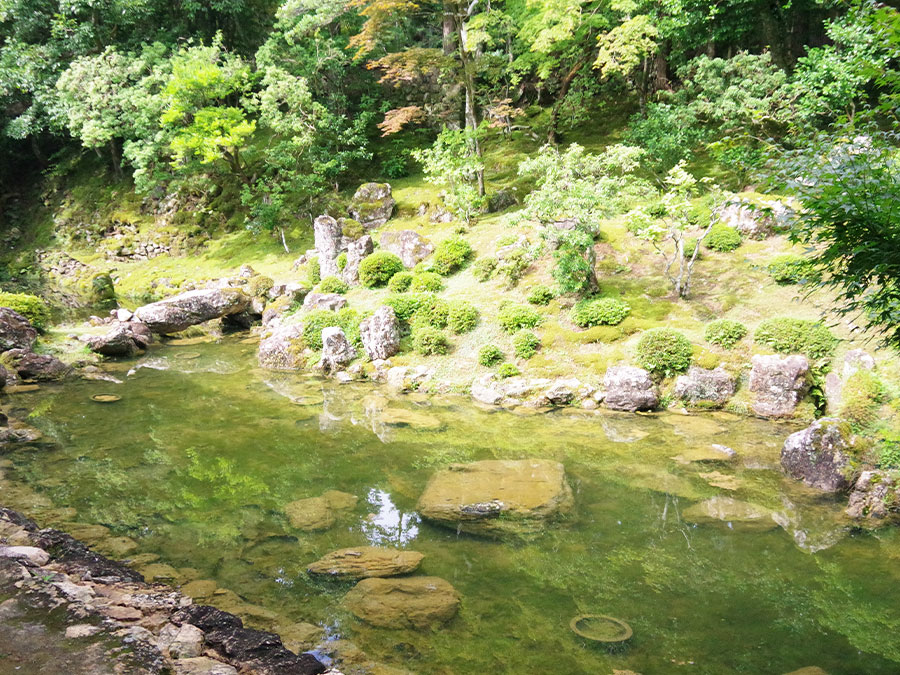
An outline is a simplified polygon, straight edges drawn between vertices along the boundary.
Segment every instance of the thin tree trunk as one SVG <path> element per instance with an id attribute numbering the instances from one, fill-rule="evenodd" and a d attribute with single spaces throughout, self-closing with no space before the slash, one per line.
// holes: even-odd
<path id="1" fill-rule="evenodd" d="M 562 80 L 557 100 L 552 108 L 547 142 L 554 145 L 557 143 L 559 113 L 565 98 L 574 79 L 585 63 L 586 59 L 582 58 L 571 68 Z"/>
<path id="2" fill-rule="evenodd" d="M 477 136 L 478 123 L 476 109 L 476 95 L 474 77 L 469 56 L 465 49 L 464 18 L 460 13 L 456 15 L 456 26 L 458 45 L 457 45 L 465 93 L 465 125 L 472 133 L 472 148 L 478 159 L 483 157 L 482 151 Z M 477 173 L 478 192 L 480 197 L 485 195 L 484 171 L 482 166 Z"/>

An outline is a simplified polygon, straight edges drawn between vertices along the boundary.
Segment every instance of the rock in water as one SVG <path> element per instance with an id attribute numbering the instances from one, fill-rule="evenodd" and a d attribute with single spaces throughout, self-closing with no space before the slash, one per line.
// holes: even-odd
<path id="1" fill-rule="evenodd" d="M 355 507 L 357 500 L 357 496 L 347 493 L 332 490 L 325 492 L 322 496 L 298 500 L 290 503 L 285 506 L 284 510 L 292 526 L 300 530 L 309 531 L 325 530 L 333 526 L 338 517 Z"/>
<path id="2" fill-rule="evenodd" d="M 603 383 L 606 392 L 604 402 L 608 409 L 634 412 L 640 410 L 651 410 L 659 404 L 659 395 L 658 390 L 648 371 L 634 366 L 614 366 L 607 369 Z"/>
<path id="3" fill-rule="evenodd" d="M 92 351 L 101 355 L 117 357 L 128 357 L 146 349 L 148 345 L 152 343 L 153 339 L 149 326 L 140 322 L 119 322 L 108 332 L 102 336 L 95 336 L 88 338 L 87 343 Z"/>
<path id="4" fill-rule="evenodd" d="M 307 567 L 309 573 L 353 578 L 388 577 L 412 573 L 418 568 L 424 556 L 419 552 L 378 547 L 364 546 L 344 549 L 332 552 Z"/>
<path id="5" fill-rule="evenodd" d="M 30 352 L 37 337 L 37 331 L 24 316 L 7 307 L 0 307 L 0 353 L 13 349 L 19 349 Z"/>
<path id="6" fill-rule="evenodd" d="M 37 354 L 18 349 L 14 349 L 6 352 L 8 363 L 16 372 L 19 378 L 28 380 L 45 381 L 61 380 L 71 372 L 71 368 L 54 356 L 46 354 Z"/>
<path id="7" fill-rule="evenodd" d="M 853 471 L 850 455 L 852 448 L 851 432 L 848 424 L 835 418 L 823 418 L 815 422 L 806 429 L 790 435 L 786 440 L 781 452 L 781 464 L 786 473 L 812 487 L 829 492 L 843 491 L 850 487 Z"/>
<path id="8" fill-rule="evenodd" d="M 682 516 L 686 521 L 702 524 L 707 523 L 726 523 L 756 529 L 772 529 L 778 526 L 772 511 L 764 507 L 726 497 L 717 496 L 689 507 L 683 511 Z"/>
<path id="9" fill-rule="evenodd" d="M 434 250 L 433 244 L 413 230 L 403 230 L 394 232 L 386 232 L 381 235 L 380 243 L 381 249 L 397 255 L 407 268 L 411 268 L 429 256 Z"/>
<path id="10" fill-rule="evenodd" d="M 850 495 L 849 502 L 846 512 L 848 516 L 857 519 L 868 519 L 872 521 L 883 521 L 890 517 L 895 520 L 900 517 L 900 486 L 895 478 L 890 472 L 882 470 L 870 470 L 861 473 Z"/>
<path id="11" fill-rule="evenodd" d="M 752 411 L 759 416 L 772 418 L 792 416 L 798 404 L 809 390 L 809 363 L 805 356 L 795 355 L 783 357 L 775 355 L 755 355 L 752 359 L 752 366 L 748 388 L 756 395 L 752 404 Z"/>
<path id="12" fill-rule="evenodd" d="M 146 324 L 154 332 L 164 334 L 178 332 L 207 321 L 225 316 L 242 312 L 250 306 L 250 297 L 240 290 L 232 288 L 222 288 L 191 291 L 157 302 L 136 309 L 134 315 L 137 320 Z"/>
<path id="13" fill-rule="evenodd" d="M 258 348 L 258 362 L 260 367 L 273 370 L 299 370 L 305 362 L 303 354 L 303 328 L 301 324 L 295 323 L 278 325 L 274 330 L 260 341 Z"/>
<path id="14" fill-rule="evenodd" d="M 465 464 L 453 464 L 432 476 L 418 502 L 417 509 L 423 517 L 455 529 L 478 534 L 521 534 L 537 532 L 543 529 L 546 521 L 569 511 L 573 504 L 572 492 L 567 482 L 563 465 L 549 460 L 532 459 L 528 460 L 489 460 Z"/>
<path id="15" fill-rule="evenodd" d="M 446 580 L 436 577 L 411 577 L 400 579 L 367 578 L 361 581 L 345 596 L 344 602 L 353 614 L 362 620 L 375 626 L 387 628 L 406 628 L 423 629 L 435 627 L 445 623 L 454 617 L 458 611 L 460 600 L 458 592 Z"/>
<path id="16" fill-rule="evenodd" d="M 348 211 L 351 217 L 356 220 L 366 229 L 372 229 L 383 226 L 392 215 L 395 204 L 392 194 L 391 186 L 387 183 L 367 183 L 360 186 L 355 193 Z"/>
<path id="17" fill-rule="evenodd" d="M 321 359 L 317 367 L 326 373 L 336 372 L 357 357 L 357 352 L 340 327 L 327 327 L 322 330 L 322 338 L 323 346 Z"/>
<path id="18" fill-rule="evenodd" d="M 378 308 L 372 316 L 364 320 L 360 326 L 360 331 L 363 347 L 370 360 L 387 359 L 399 352 L 400 342 L 400 324 L 392 307 L 384 305 Z"/>
<path id="19" fill-rule="evenodd" d="M 675 385 L 675 395 L 682 400 L 692 405 L 703 404 L 723 405 L 734 395 L 736 387 L 735 379 L 726 371 L 720 367 L 710 370 L 695 366 L 691 366 L 687 374 L 677 377 Z"/>
<path id="20" fill-rule="evenodd" d="M 342 273 L 342 277 L 345 283 L 349 285 L 355 285 L 359 284 L 359 266 L 362 259 L 374 252 L 374 243 L 372 239 L 368 234 L 348 244 L 346 254 L 346 263 Z"/>
<path id="21" fill-rule="evenodd" d="M 321 278 L 332 276 L 338 276 L 339 272 L 336 259 L 341 251 L 342 231 L 340 224 L 333 218 L 327 215 L 321 215 L 314 220 L 314 234 L 315 248 L 318 254 Z"/>

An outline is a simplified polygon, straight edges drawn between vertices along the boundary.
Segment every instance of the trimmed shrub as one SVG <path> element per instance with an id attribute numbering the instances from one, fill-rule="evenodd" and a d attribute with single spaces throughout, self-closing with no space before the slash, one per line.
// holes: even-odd
<path id="1" fill-rule="evenodd" d="M 391 292 L 398 293 L 402 293 L 409 290 L 413 277 L 412 273 L 404 270 L 393 275 L 388 283 L 388 287 Z"/>
<path id="2" fill-rule="evenodd" d="M 675 373 L 684 372 L 690 367 L 692 358 L 693 348 L 690 342 L 683 334 L 668 328 L 656 328 L 647 331 L 643 334 L 637 344 L 636 358 L 638 365 L 653 373 L 669 376 Z"/>
<path id="3" fill-rule="evenodd" d="M 530 359 L 536 352 L 541 345 L 541 340 L 536 334 L 529 330 L 521 330 L 514 335 L 513 342 L 514 351 L 517 357 L 525 359 Z"/>
<path id="4" fill-rule="evenodd" d="M 335 276 L 330 276 L 321 280 L 316 289 L 320 293 L 331 293 L 342 294 L 346 293 L 349 289 L 348 285 L 342 280 Z"/>
<path id="5" fill-rule="evenodd" d="M 421 306 L 421 296 L 417 294 L 405 293 L 388 296 L 383 303 L 393 308 L 399 321 L 406 323 L 411 322 L 414 316 Z"/>
<path id="6" fill-rule="evenodd" d="M 757 328 L 754 336 L 757 343 L 767 345 L 775 351 L 781 353 L 801 353 L 814 360 L 830 356 L 833 352 L 838 341 L 822 323 L 808 320 L 780 317 L 763 321 Z"/>
<path id="7" fill-rule="evenodd" d="M 718 345 L 726 349 L 730 349 L 746 335 L 748 331 L 745 325 L 736 321 L 725 319 L 720 319 L 709 323 L 706 327 L 704 336 L 709 343 Z"/>
<path id="8" fill-rule="evenodd" d="M 449 304 L 444 300 L 430 293 L 417 294 L 419 297 L 419 306 L 413 318 L 413 323 L 418 324 L 426 324 L 436 328 L 444 328 L 447 326 L 449 313 Z"/>
<path id="9" fill-rule="evenodd" d="M 318 257 L 314 257 L 309 260 L 307 267 L 307 278 L 310 286 L 314 287 L 321 281 L 320 270 L 320 265 Z"/>
<path id="10" fill-rule="evenodd" d="M 622 322 L 630 313 L 630 306 L 623 301 L 613 298 L 585 298 L 576 303 L 571 313 L 572 321 L 577 325 L 584 328 L 602 325 L 616 325 Z"/>
<path id="11" fill-rule="evenodd" d="M 480 282 L 485 282 L 489 280 L 493 274 L 497 266 L 498 262 L 496 258 L 490 257 L 492 258 L 481 258 L 474 263 L 472 267 L 474 277 Z"/>
<path id="12" fill-rule="evenodd" d="M 489 368 L 503 360 L 504 356 L 503 352 L 495 345 L 490 344 L 481 348 L 478 357 L 478 363 Z"/>
<path id="13" fill-rule="evenodd" d="M 269 277 L 262 275 L 257 275 L 250 278 L 247 283 L 247 291 L 251 296 L 258 297 L 265 296 L 274 286 L 274 281 Z"/>
<path id="14" fill-rule="evenodd" d="M 449 341 L 445 333 L 438 329 L 428 325 L 417 326 L 413 333 L 413 347 L 416 352 L 423 355 L 446 354 L 449 350 Z"/>
<path id="15" fill-rule="evenodd" d="M 43 299 L 33 295 L 21 293 L 20 294 L 0 292 L 0 306 L 9 308 L 25 317 L 37 330 L 44 330 L 48 325 L 51 317 L 49 308 Z"/>
<path id="16" fill-rule="evenodd" d="M 339 271 L 343 271 L 345 269 L 347 262 L 347 256 L 346 252 L 342 252 L 337 256 L 336 260 L 336 264 Z"/>
<path id="17" fill-rule="evenodd" d="M 737 248 L 741 245 L 742 239 L 740 234 L 736 229 L 722 223 L 718 223 L 712 227 L 703 241 L 704 246 L 711 250 L 721 252 L 728 252 Z"/>
<path id="18" fill-rule="evenodd" d="M 461 334 L 469 332 L 474 329 L 478 322 L 479 316 L 478 310 L 470 303 L 465 301 L 450 302 L 449 308 L 447 324 L 450 329 L 456 334 Z"/>
<path id="19" fill-rule="evenodd" d="M 303 340 L 308 347 L 315 350 L 321 350 L 323 345 L 321 333 L 324 328 L 333 326 L 342 328 L 349 341 L 358 346 L 361 344 L 359 326 L 363 318 L 355 311 L 349 308 L 345 308 L 336 312 L 325 310 L 312 310 L 303 317 Z"/>
<path id="20" fill-rule="evenodd" d="M 802 256 L 794 254 L 785 254 L 776 257 L 767 265 L 766 269 L 775 282 L 782 285 L 799 284 L 805 283 L 816 279 L 817 275 L 813 265 L 810 261 Z"/>
<path id="21" fill-rule="evenodd" d="M 527 301 L 531 304 L 545 306 L 555 297 L 554 291 L 545 285 L 537 285 L 532 289 L 527 298 Z"/>
<path id="22" fill-rule="evenodd" d="M 409 288 L 410 292 L 440 292 L 444 287 L 443 279 L 439 274 L 432 272 L 422 272 L 413 275 Z"/>
<path id="23" fill-rule="evenodd" d="M 527 305 L 515 304 L 507 304 L 500 309 L 498 316 L 498 320 L 502 328 L 508 333 L 512 333 L 525 328 L 535 328 L 543 322 L 543 317 L 538 311 Z"/>
<path id="24" fill-rule="evenodd" d="M 438 244 L 433 255 L 431 267 L 433 271 L 444 276 L 451 274 L 459 269 L 469 260 L 473 252 L 471 246 L 466 240 L 459 236 L 452 236 Z"/>
<path id="25" fill-rule="evenodd" d="M 395 274 L 405 269 L 399 257 L 386 251 L 378 251 L 367 256 L 359 264 L 359 278 L 362 285 L 367 288 L 374 288 L 386 285 Z"/>
<path id="26" fill-rule="evenodd" d="M 497 371 L 497 375 L 502 379 L 506 379 L 511 377 L 515 377 L 521 375 L 520 371 L 516 365 L 511 363 L 504 363 L 499 366 Z"/>

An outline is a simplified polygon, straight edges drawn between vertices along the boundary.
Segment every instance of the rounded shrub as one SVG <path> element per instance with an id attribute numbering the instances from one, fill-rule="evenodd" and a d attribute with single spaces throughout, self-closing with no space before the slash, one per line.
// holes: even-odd
<path id="1" fill-rule="evenodd" d="M 727 319 L 721 319 L 710 322 L 706 327 L 704 335 L 707 342 L 718 345 L 726 349 L 730 349 L 746 335 L 748 331 L 745 325 L 739 322 Z"/>
<path id="2" fill-rule="evenodd" d="M 636 359 L 639 366 L 653 373 L 669 376 L 674 373 L 686 371 L 690 367 L 693 350 L 691 343 L 682 333 L 666 328 L 656 328 L 647 331 L 642 335 L 637 344 Z"/>
<path id="3" fill-rule="evenodd" d="M 530 359 L 536 352 L 541 345 L 541 340 L 536 334 L 529 330 L 520 330 L 513 338 L 513 343 L 514 351 L 517 357 L 525 359 Z"/>
<path id="4" fill-rule="evenodd" d="M 43 330 L 48 326 L 51 317 L 49 308 L 45 301 L 39 297 L 33 295 L 21 293 L 10 293 L 0 292 L 0 307 L 6 307 L 24 316 L 33 326 L 39 330 Z"/>
<path id="5" fill-rule="evenodd" d="M 336 264 L 339 271 L 343 271 L 345 269 L 347 262 L 347 256 L 346 252 L 342 252 L 337 256 L 336 260 Z"/>
<path id="6" fill-rule="evenodd" d="M 794 254 L 785 254 L 776 257 L 766 267 L 767 271 L 776 283 L 783 285 L 798 284 L 805 283 L 816 279 L 817 275 L 813 265 L 810 261 L 802 256 Z"/>
<path id="7" fill-rule="evenodd" d="M 703 241 L 704 246 L 712 251 L 725 252 L 732 251 L 740 246 L 742 241 L 740 233 L 734 228 L 722 223 L 718 223 L 712 227 Z"/>
<path id="8" fill-rule="evenodd" d="M 532 289 L 527 297 L 527 301 L 531 304 L 545 306 L 555 297 L 553 290 L 544 285 L 537 285 Z"/>
<path id="9" fill-rule="evenodd" d="M 521 374 L 520 371 L 516 365 L 511 363 L 504 363 L 499 366 L 497 373 L 498 377 L 502 379 L 519 376 Z"/>
<path id="10" fill-rule="evenodd" d="M 404 267 L 399 257 L 386 251 L 378 251 L 367 256 L 359 264 L 359 275 L 360 283 L 367 288 L 374 288 L 386 285 L 396 273 L 403 271 Z"/>
<path id="11" fill-rule="evenodd" d="M 444 285 L 443 279 L 439 274 L 432 272 L 421 272 L 413 275 L 409 288 L 411 292 L 438 292 L 444 289 Z"/>
<path id="12" fill-rule="evenodd" d="M 449 350 L 449 340 L 444 332 L 431 326 L 423 325 L 416 328 L 413 333 L 413 347 L 416 352 L 423 355 L 446 354 Z"/>
<path id="13" fill-rule="evenodd" d="M 507 304 L 500 308 L 498 315 L 498 321 L 503 329 L 509 333 L 513 333 L 519 330 L 527 328 L 535 328 L 543 322 L 543 317 L 538 311 L 527 305 L 515 304 Z"/>
<path id="14" fill-rule="evenodd" d="M 266 295 L 274 286 L 274 280 L 269 277 L 262 275 L 255 275 L 248 280 L 247 285 L 247 293 L 254 297 L 261 297 Z"/>
<path id="15" fill-rule="evenodd" d="M 472 265 L 473 274 L 477 281 L 481 282 L 485 282 L 489 280 L 493 274 L 497 266 L 498 262 L 496 258 L 491 257 L 489 258 L 481 258 Z"/>
<path id="16" fill-rule="evenodd" d="M 630 313 L 630 306 L 623 301 L 613 298 L 585 298 L 576 303 L 571 313 L 572 322 L 581 327 L 591 327 L 601 325 L 616 325 L 622 322 Z"/>
<path id="17" fill-rule="evenodd" d="M 465 301 L 450 302 L 449 308 L 447 324 L 450 329 L 456 334 L 468 333 L 474 329 L 478 322 L 479 316 L 478 310 L 470 303 Z"/>
<path id="18" fill-rule="evenodd" d="M 406 323 L 411 322 L 413 317 L 418 310 L 421 304 L 421 296 L 417 294 L 405 293 L 400 293 L 395 295 L 391 295 L 386 298 L 383 303 L 393 308 L 396 316 L 399 321 Z"/>
<path id="19" fill-rule="evenodd" d="M 433 255 L 431 267 L 434 272 L 445 276 L 451 274 L 459 269 L 469 260 L 473 252 L 471 246 L 466 240 L 459 236 L 452 236 L 438 244 Z"/>
<path id="20" fill-rule="evenodd" d="M 838 342 L 826 326 L 819 322 L 785 317 L 779 317 L 766 320 L 759 324 L 755 332 L 754 337 L 757 343 L 766 345 L 775 351 L 781 353 L 801 353 L 814 360 L 830 356 L 833 352 Z"/>
<path id="21" fill-rule="evenodd" d="M 320 281 L 316 288 L 317 292 L 322 293 L 331 293 L 342 294 L 346 293 L 349 289 L 348 285 L 341 279 L 335 276 L 329 276 Z"/>
<path id="22" fill-rule="evenodd" d="M 443 328 L 447 327 L 450 308 L 448 302 L 430 293 L 415 294 L 418 295 L 418 307 L 413 318 L 413 322 L 419 324 L 426 324 L 436 328 Z"/>
<path id="23" fill-rule="evenodd" d="M 357 345 L 361 342 L 359 327 L 362 317 L 355 311 L 349 308 L 345 308 L 336 312 L 325 310 L 312 310 L 303 317 L 303 342 L 312 349 L 317 350 L 322 349 L 322 330 L 327 327 L 341 327 L 349 341 Z"/>
<path id="24" fill-rule="evenodd" d="M 402 293 L 409 290 L 413 277 L 412 273 L 404 270 L 393 275 L 388 283 L 388 287 L 391 292 L 398 293 Z"/>
<path id="25" fill-rule="evenodd" d="M 495 345 L 489 344 L 481 348 L 478 357 L 478 363 L 489 368 L 503 360 L 504 356 L 503 352 Z"/>

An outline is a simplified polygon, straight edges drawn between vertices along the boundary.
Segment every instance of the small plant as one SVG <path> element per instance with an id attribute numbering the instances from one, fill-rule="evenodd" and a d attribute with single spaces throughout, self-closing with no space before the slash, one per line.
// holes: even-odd
<path id="1" fill-rule="evenodd" d="M 544 285 L 537 285 L 532 289 L 527 298 L 527 301 L 531 304 L 545 306 L 549 304 L 555 296 L 554 292 L 548 287 Z"/>
<path id="2" fill-rule="evenodd" d="M 481 258 L 472 265 L 473 274 L 477 281 L 481 282 L 485 282 L 489 280 L 493 274 L 498 264 L 497 258 Z"/>
<path id="3" fill-rule="evenodd" d="M 473 253 L 471 246 L 466 240 L 459 236 L 452 236 L 438 244 L 433 255 L 431 267 L 433 271 L 443 276 L 447 276 L 458 270 L 469 260 Z"/>
<path id="4" fill-rule="evenodd" d="M 775 351 L 781 353 L 801 353 L 814 360 L 830 356 L 833 352 L 838 341 L 822 323 L 808 320 L 780 317 L 763 321 L 757 328 L 754 336 L 757 343 L 767 345 Z"/>
<path id="5" fill-rule="evenodd" d="M 655 328 L 645 332 L 638 341 L 636 355 L 638 365 L 653 373 L 663 375 L 667 377 L 675 373 L 684 372 L 690 367 L 693 350 L 691 343 L 683 334 L 668 328 Z"/>
<path id="6" fill-rule="evenodd" d="M 521 374 L 520 371 L 516 365 L 511 363 L 504 363 L 499 366 L 497 372 L 497 376 L 501 379 L 505 379 L 518 376 Z"/>
<path id="7" fill-rule="evenodd" d="M 704 246 L 708 249 L 720 252 L 728 252 L 734 250 L 740 246 L 742 242 L 741 234 L 734 228 L 721 223 L 712 226 L 712 227 L 703 241 Z"/>
<path id="8" fill-rule="evenodd" d="M 531 263 L 531 257 L 527 250 L 521 248 L 517 248 L 511 252 L 502 260 L 498 262 L 496 272 L 507 279 L 507 283 L 510 288 L 514 287 L 519 280 L 524 274 Z"/>
<path id="9" fill-rule="evenodd" d="M 748 332 L 745 325 L 736 321 L 725 319 L 720 319 L 712 322 L 707 325 L 704 336 L 709 343 L 718 345 L 726 349 L 732 349 Z"/>
<path id="10" fill-rule="evenodd" d="M 394 293 L 402 293 L 409 290 L 413 279 L 413 273 L 404 270 L 395 274 L 391 278 L 388 284 L 389 290 Z"/>
<path id="11" fill-rule="evenodd" d="M 303 340 L 308 347 L 314 350 L 322 350 L 322 330 L 327 327 L 341 327 L 349 341 L 357 345 L 361 343 L 359 327 L 362 318 L 355 310 L 345 308 L 336 312 L 325 310 L 315 310 L 311 311 L 303 317 Z"/>
<path id="12" fill-rule="evenodd" d="M 513 333 L 519 330 L 527 328 L 535 328 L 543 322 L 543 317 L 538 311 L 527 305 L 515 304 L 507 304 L 500 308 L 498 315 L 498 320 L 502 328 L 509 333 Z"/>
<path id="13" fill-rule="evenodd" d="M 418 296 L 418 307 L 415 312 L 412 323 L 417 324 L 425 324 L 437 328 L 443 328 L 447 327 L 450 308 L 448 303 L 444 300 L 430 293 L 415 294 Z"/>
<path id="14" fill-rule="evenodd" d="M 386 285 L 393 276 L 404 269 L 403 265 L 399 257 L 386 251 L 378 251 L 364 258 L 359 264 L 359 278 L 362 285 L 367 288 L 374 288 Z"/>
<path id="15" fill-rule="evenodd" d="M 321 280 L 320 271 L 320 265 L 318 257 L 313 257 L 308 261 L 307 270 L 307 276 L 308 282 L 311 287 L 315 287 Z"/>
<path id="16" fill-rule="evenodd" d="M 22 293 L 21 294 L 0 292 L 0 307 L 6 307 L 24 316 L 33 326 L 39 330 L 44 330 L 50 322 L 50 310 L 44 300 L 36 296 Z"/>
<path id="17" fill-rule="evenodd" d="M 449 350 L 449 340 L 444 332 L 431 326 L 425 325 L 417 327 L 413 333 L 413 346 L 415 351 L 420 354 L 425 355 L 446 354 Z"/>
<path id="18" fill-rule="evenodd" d="M 346 252 L 342 252 L 337 256 L 336 260 L 336 264 L 339 271 L 343 271 L 345 269 L 347 262 L 347 256 Z"/>
<path id="19" fill-rule="evenodd" d="M 322 293 L 326 293 L 345 294 L 349 289 L 348 285 L 341 279 L 335 276 L 329 276 L 321 280 L 316 288 L 317 292 Z"/>
<path id="20" fill-rule="evenodd" d="M 450 304 L 449 309 L 447 325 L 455 334 L 460 334 L 467 333 L 473 330 L 478 323 L 479 313 L 477 309 L 470 303 L 466 301 L 457 301 Z"/>
<path id="21" fill-rule="evenodd" d="M 504 356 L 503 352 L 495 345 L 489 344 L 481 348 L 478 357 L 478 363 L 489 368 L 503 360 Z"/>
<path id="22" fill-rule="evenodd" d="M 520 330 L 513 338 L 513 343 L 514 351 L 517 357 L 525 359 L 530 359 L 536 352 L 541 345 L 541 340 L 536 334 L 529 330 Z"/>
<path id="23" fill-rule="evenodd" d="M 601 325 L 616 325 L 622 322 L 630 313 L 630 306 L 623 301 L 612 298 L 585 298 L 576 303 L 571 313 L 572 322 L 581 327 L 591 327 Z"/>
<path id="24" fill-rule="evenodd" d="M 409 287 L 410 292 L 440 292 L 444 287 L 443 278 L 439 274 L 432 272 L 421 272 L 413 275 Z"/>
<path id="25" fill-rule="evenodd" d="M 794 254 L 784 254 L 773 259 L 765 268 L 776 283 L 784 285 L 807 283 L 816 279 L 817 275 L 813 265 L 810 261 L 802 256 Z"/>

